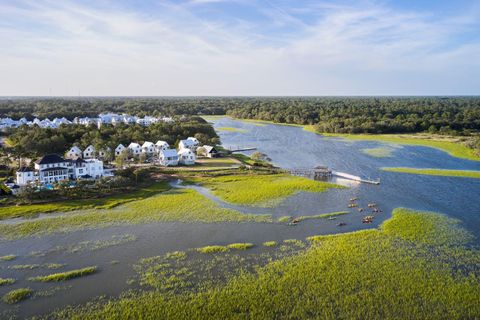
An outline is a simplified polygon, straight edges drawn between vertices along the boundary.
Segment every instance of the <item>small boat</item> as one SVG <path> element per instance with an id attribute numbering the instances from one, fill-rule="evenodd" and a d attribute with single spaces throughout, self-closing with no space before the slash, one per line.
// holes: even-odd
<path id="1" fill-rule="evenodd" d="M 368 215 L 370 216 L 366 216 L 362 219 L 362 223 L 372 223 L 374 218 L 374 216 Z"/>
<path id="2" fill-rule="evenodd" d="M 352 203 L 348 205 L 348 208 L 351 208 L 358 207 L 358 204 L 354 203 Z"/>
<path id="3" fill-rule="evenodd" d="M 358 212 L 363 212 L 365 210 L 362 208 L 358 208 Z"/>
<path id="4" fill-rule="evenodd" d="M 326 219 L 331 220 L 335 220 L 338 218 L 334 217 L 329 217 Z"/>
<path id="5" fill-rule="evenodd" d="M 293 219 L 291 223 L 293 224 L 296 224 L 300 222 L 300 219 L 296 218 L 294 220 Z"/>
<path id="6" fill-rule="evenodd" d="M 369 203 L 368 206 L 370 208 L 376 207 L 376 203 Z"/>
<path id="7" fill-rule="evenodd" d="M 352 202 L 358 200 L 358 198 L 356 197 L 352 198 L 349 200 Z"/>
<path id="8" fill-rule="evenodd" d="M 337 226 L 341 226 L 339 227 L 344 226 L 347 224 L 345 222 L 341 222 L 337 224 Z"/>

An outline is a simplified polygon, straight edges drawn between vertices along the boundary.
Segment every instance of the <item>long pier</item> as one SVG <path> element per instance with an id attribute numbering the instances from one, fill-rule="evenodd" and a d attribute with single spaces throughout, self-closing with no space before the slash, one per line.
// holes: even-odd
<path id="1" fill-rule="evenodd" d="M 328 167 L 322 166 L 318 166 L 313 168 L 299 168 L 289 169 L 289 171 L 292 175 L 301 176 L 313 177 L 315 179 L 327 178 L 333 176 L 334 176 L 354 181 L 378 185 L 380 184 L 380 179 L 375 180 L 365 179 L 361 177 L 342 172 L 334 171 L 330 170 Z"/>
<path id="2" fill-rule="evenodd" d="M 237 149 L 228 148 L 230 149 L 227 149 L 231 152 L 235 152 L 250 151 L 257 150 L 257 148 L 255 147 L 237 147 Z"/>

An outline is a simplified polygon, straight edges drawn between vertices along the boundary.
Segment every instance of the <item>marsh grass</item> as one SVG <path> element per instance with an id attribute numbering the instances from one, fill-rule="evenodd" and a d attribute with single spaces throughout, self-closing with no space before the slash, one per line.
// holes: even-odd
<path id="1" fill-rule="evenodd" d="M 373 157 L 380 158 L 391 157 L 393 156 L 394 148 L 383 146 L 385 147 L 367 148 L 361 149 L 362 152 Z"/>
<path id="2" fill-rule="evenodd" d="M 340 212 L 323 213 L 325 214 L 311 215 L 300 216 L 294 219 L 298 220 L 296 221 L 302 221 L 312 219 L 325 219 L 342 215 L 348 214 L 351 212 L 347 211 L 338 211 Z"/>
<path id="3" fill-rule="evenodd" d="M 201 253 L 213 253 L 226 252 L 230 249 L 229 248 L 225 246 L 215 245 L 209 245 L 211 246 L 200 247 L 202 248 L 197 248 L 196 250 Z"/>
<path id="4" fill-rule="evenodd" d="M 268 247 L 273 247 L 277 246 L 278 243 L 275 241 L 266 241 L 268 242 L 264 242 L 263 245 L 263 246 Z"/>
<path id="5" fill-rule="evenodd" d="M 98 199 L 84 199 L 64 201 L 40 204 L 29 204 L 17 206 L 0 206 L 0 220 L 21 217 L 29 217 L 37 215 L 40 213 L 65 212 L 76 210 L 95 209 L 110 209 L 123 204 L 144 199 L 165 191 L 170 188 L 167 182 L 160 182 L 129 193 L 114 195 Z"/>
<path id="6" fill-rule="evenodd" d="M 239 128 L 231 127 L 217 127 L 219 128 L 215 128 L 215 130 L 222 131 L 235 132 L 240 133 L 244 133 L 248 132 L 248 130 Z"/>
<path id="7" fill-rule="evenodd" d="M 279 217 L 277 221 L 281 223 L 287 223 L 291 221 L 292 217 L 290 216 L 283 216 Z"/>
<path id="8" fill-rule="evenodd" d="M 15 255 L 3 255 L 5 256 L 0 256 L 0 261 L 10 261 L 15 259 L 18 257 Z"/>
<path id="9" fill-rule="evenodd" d="M 0 286 L 9 285 L 10 285 L 16 282 L 16 280 L 12 278 L 0 278 Z"/>
<path id="10" fill-rule="evenodd" d="M 227 283 L 208 286 L 196 291 L 189 287 L 183 293 L 172 295 L 160 291 L 138 292 L 105 302 L 89 304 L 81 308 L 68 308 L 54 314 L 53 318 L 86 319 L 110 319 L 160 317 L 164 319 L 201 319 L 205 317 L 220 319 L 244 318 L 261 319 L 476 319 L 480 314 L 480 305 L 477 300 L 480 295 L 480 250 L 467 242 L 473 238 L 456 221 L 442 215 L 399 209 L 393 213 L 392 218 L 383 224 L 381 228 L 328 236 L 319 236 L 312 238 L 312 246 L 302 253 L 272 262 L 263 267 L 256 268 L 256 272 L 241 272 L 227 279 Z M 161 272 L 151 274 L 153 280 L 165 279 Z M 178 270 L 178 266 L 169 266 L 167 270 Z M 203 265 L 196 260 L 195 265 Z"/>
<path id="11" fill-rule="evenodd" d="M 33 290 L 29 288 L 20 288 L 11 291 L 5 294 L 2 299 L 5 303 L 10 304 L 14 304 L 26 299 L 27 298 L 33 293 Z"/>
<path id="12" fill-rule="evenodd" d="M 29 281 L 42 282 L 55 282 L 69 280 L 71 279 L 80 277 L 90 275 L 96 272 L 98 268 L 95 266 L 90 266 L 92 267 L 88 267 L 80 269 L 73 270 L 65 272 L 52 274 L 43 276 L 32 277 L 28 279 Z"/>
<path id="13" fill-rule="evenodd" d="M 394 172 L 412 174 L 440 176 L 456 177 L 473 178 L 480 179 L 480 171 L 466 170 L 455 170 L 443 169 L 421 168 L 394 167 L 385 167 L 381 169 L 385 171 Z"/>
<path id="14" fill-rule="evenodd" d="M 273 206 L 286 197 L 302 191 L 307 192 L 324 192 L 331 188 L 343 188 L 334 184 L 318 181 L 311 180 L 306 178 L 292 176 L 285 174 L 247 174 L 245 175 L 231 175 L 214 177 L 199 179 L 197 181 L 204 186 L 212 190 L 212 193 L 227 202 L 235 204 L 246 205 L 253 205 L 263 207 Z"/>
<path id="15" fill-rule="evenodd" d="M 474 150 L 467 147 L 457 138 L 426 134 L 344 134 L 318 133 L 323 136 L 328 137 L 336 137 L 350 140 L 371 141 L 378 141 L 408 145 L 421 146 L 434 148 L 446 152 L 452 156 L 458 158 L 476 161 L 480 161 L 480 156 L 477 155 Z M 317 133 L 309 126 L 306 131 L 311 131 Z"/>
<path id="16" fill-rule="evenodd" d="M 246 250 L 254 247 L 254 244 L 250 243 L 233 243 L 228 245 L 227 244 L 227 248 L 231 249 L 242 250 Z"/>
<path id="17" fill-rule="evenodd" d="M 93 228 L 99 228 L 122 224 L 134 224 L 158 222 L 271 222 L 271 215 L 245 214 L 234 210 L 222 208 L 213 201 L 208 199 L 192 189 L 175 189 L 142 200 L 131 202 L 113 209 L 105 210 L 90 210 L 77 214 L 33 221 L 28 221 L 11 225 L 0 225 L 0 238 L 7 239 L 15 239 L 35 235 L 43 235 L 55 232 L 65 232 Z"/>

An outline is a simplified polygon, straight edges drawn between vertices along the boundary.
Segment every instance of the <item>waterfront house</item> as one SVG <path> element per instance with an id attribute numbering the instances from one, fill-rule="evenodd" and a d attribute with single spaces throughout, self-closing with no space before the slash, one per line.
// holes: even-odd
<path id="1" fill-rule="evenodd" d="M 74 160 L 83 156 L 82 150 L 77 146 L 74 146 L 70 148 L 68 152 L 67 150 L 66 157 L 67 159 L 71 159 Z"/>
<path id="2" fill-rule="evenodd" d="M 180 141 L 179 144 L 179 149 L 189 149 L 195 152 L 197 147 L 198 147 L 199 143 L 197 139 L 192 137 L 190 137 L 188 138 Z"/>
<path id="3" fill-rule="evenodd" d="M 21 167 L 16 173 L 16 181 L 17 185 L 21 186 L 29 184 L 31 182 L 36 180 L 36 177 L 33 169 L 25 167 Z"/>
<path id="4" fill-rule="evenodd" d="M 196 158 L 195 154 L 192 150 L 188 149 L 180 149 L 178 152 L 178 161 L 180 164 L 187 165 L 194 165 L 195 163 Z"/>
<path id="5" fill-rule="evenodd" d="M 69 179 L 69 170 L 71 166 L 71 162 L 55 154 L 50 154 L 44 156 L 36 161 L 35 162 L 35 169 L 38 181 L 42 183 L 52 183 L 61 181 Z"/>
<path id="6" fill-rule="evenodd" d="M 167 166 L 177 166 L 178 164 L 178 160 L 179 160 L 177 152 L 175 149 L 164 149 L 166 150 L 161 150 L 159 153 L 159 161 L 160 165 Z"/>
<path id="7" fill-rule="evenodd" d="M 96 151 L 93 145 L 89 145 L 83 152 L 83 158 L 86 159 L 95 157 L 95 151 Z"/>

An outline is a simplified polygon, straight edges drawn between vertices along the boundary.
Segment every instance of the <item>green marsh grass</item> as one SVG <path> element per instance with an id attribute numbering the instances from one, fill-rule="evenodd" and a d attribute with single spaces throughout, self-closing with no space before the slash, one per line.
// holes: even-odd
<path id="1" fill-rule="evenodd" d="M 109 196 L 98 199 L 84 199 L 64 201 L 40 204 L 28 204 L 16 206 L 0 206 L 0 220 L 13 218 L 34 216 L 40 213 L 65 212 L 76 210 L 95 209 L 109 209 L 130 202 L 145 199 L 161 192 L 168 190 L 170 188 L 167 182 L 162 182 L 128 193 Z"/>
<path id="2" fill-rule="evenodd" d="M 263 246 L 268 247 L 273 247 L 277 246 L 278 243 L 275 241 L 266 241 L 268 242 L 264 242 L 263 245 Z"/>
<path id="3" fill-rule="evenodd" d="M 306 178 L 298 177 L 285 174 L 271 174 L 267 175 L 253 174 L 245 175 L 231 175 L 205 178 L 197 181 L 202 185 L 212 190 L 213 194 L 230 203 L 245 205 L 253 205 L 265 207 L 271 206 L 284 198 L 301 191 L 308 192 L 324 192 L 331 188 L 342 188 L 340 186 L 324 182 L 311 180 Z"/>
<path id="4" fill-rule="evenodd" d="M 373 157 L 379 158 L 392 157 L 394 149 L 390 147 L 378 147 L 376 148 L 367 148 L 361 149 L 362 152 Z"/>
<path id="5" fill-rule="evenodd" d="M 229 248 L 225 246 L 215 245 L 209 245 L 211 246 L 200 247 L 202 248 L 197 248 L 196 250 L 201 253 L 213 253 L 226 252 L 230 249 Z"/>
<path id="6" fill-rule="evenodd" d="M 16 282 L 16 280 L 12 278 L 0 278 L 0 286 L 9 285 L 10 285 Z"/>
<path id="7" fill-rule="evenodd" d="M 310 215 L 300 216 L 296 218 L 294 218 L 298 221 L 302 221 L 312 219 L 326 219 L 332 217 L 340 216 L 343 215 L 351 213 L 348 211 L 340 211 L 338 212 L 325 213 L 316 215 Z"/>
<path id="8" fill-rule="evenodd" d="M 231 249 L 242 250 L 246 250 L 254 247 L 254 244 L 250 243 L 233 243 L 228 245 L 227 244 L 227 248 Z"/>
<path id="9" fill-rule="evenodd" d="M 385 171 L 394 172 L 412 174 L 442 176 L 456 177 L 473 178 L 480 179 L 480 171 L 464 170 L 452 170 L 444 169 L 422 168 L 395 167 L 386 167 L 381 169 Z"/>
<path id="10" fill-rule="evenodd" d="M 215 130 L 223 131 L 234 132 L 240 133 L 244 133 L 248 132 L 247 130 L 239 128 L 231 127 L 217 127 L 219 128 L 215 128 Z"/>
<path id="11" fill-rule="evenodd" d="M 291 221 L 292 217 L 290 216 L 283 216 L 279 217 L 277 221 L 281 223 L 286 223 Z"/>
<path id="12" fill-rule="evenodd" d="M 213 201 L 208 199 L 192 189 L 175 189 L 142 200 L 131 202 L 115 208 L 106 210 L 88 210 L 78 214 L 55 217 L 9 225 L 0 225 L 0 238 L 7 239 L 15 239 L 33 235 L 38 236 L 58 232 L 68 232 L 92 228 L 99 228 L 122 224 L 134 224 L 158 222 L 271 222 L 271 215 L 246 214 L 233 210 L 221 208 Z"/>
<path id="13" fill-rule="evenodd" d="M 2 299 L 5 303 L 10 304 L 14 304 L 19 302 L 29 297 L 33 292 L 33 290 L 29 288 L 20 288 L 11 291 L 5 294 Z"/>
<path id="14" fill-rule="evenodd" d="M 89 304 L 79 308 L 68 308 L 53 314 L 51 318 L 87 319 L 161 318 L 166 319 L 203 319 L 207 314 L 209 318 L 222 319 L 449 319 L 474 319 L 480 316 L 480 305 L 477 300 L 480 295 L 480 249 L 469 242 L 473 237 L 462 228 L 458 221 L 439 214 L 396 209 L 391 218 L 379 228 L 342 234 L 312 237 L 312 246 L 300 254 L 272 262 L 251 272 L 244 272 L 228 279 L 225 284 L 203 287 L 201 291 L 188 290 L 182 293 L 173 295 L 155 291 L 136 292 L 109 301 Z"/>
<path id="15" fill-rule="evenodd" d="M 80 277 L 90 275 L 96 272 L 98 268 L 95 266 L 89 266 L 91 267 L 86 267 L 84 268 L 58 273 L 42 276 L 33 277 L 29 278 L 30 281 L 41 282 L 54 282 L 70 280 L 71 279 Z"/>
<path id="16" fill-rule="evenodd" d="M 15 255 L 3 255 L 5 256 L 0 256 L 0 261 L 10 261 L 15 259 L 18 257 Z"/>

